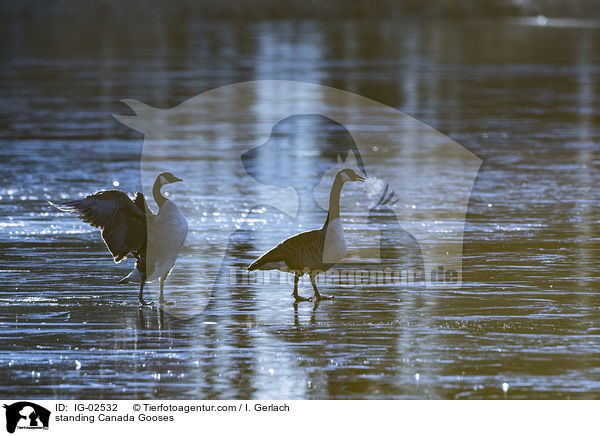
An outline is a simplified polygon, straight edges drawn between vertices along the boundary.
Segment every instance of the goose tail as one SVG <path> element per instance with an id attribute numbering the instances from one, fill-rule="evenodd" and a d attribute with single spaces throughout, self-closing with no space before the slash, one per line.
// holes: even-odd
<path id="1" fill-rule="evenodd" d="M 259 258 L 250 265 L 247 269 L 249 271 L 253 271 L 259 269 L 262 264 L 263 263 L 262 258 Z"/>
<path id="2" fill-rule="evenodd" d="M 252 271 L 260 269 L 270 269 L 267 264 L 271 262 L 282 260 L 276 255 L 278 254 L 276 251 L 278 247 L 274 248 L 261 256 L 252 263 L 247 269 L 248 271 Z"/>
<path id="3" fill-rule="evenodd" d="M 285 262 L 286 247 L 285 249 L 286 242 L 290 240 L 288 239 L 274 248 L 270 250 L 262 255 L 257 259 L 248 267 L 248 271 L 253 271 L 259 269 L 274 269 L 273 263 Z"/>
<path id="4" fill-rule="evenodd" d="M 269 260 L 269 256 L 270 252 L 267 252 L 254 261 L 247 269 L 248 271 L 252 271 L 260 269 L 262 269 Z"/>

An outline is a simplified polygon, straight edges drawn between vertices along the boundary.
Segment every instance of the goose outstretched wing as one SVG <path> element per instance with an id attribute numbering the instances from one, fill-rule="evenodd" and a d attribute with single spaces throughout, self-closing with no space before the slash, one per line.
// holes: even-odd
<path id="1" fill-rule="evenodd" d="M 116 190 L 96 192 L 80 200 L 69 201 L 55 206 L 62 210 L 76 215 L 85 222 L 102 230 L 102 238 L 114 258 L 115 262 L 119 262 L 130 253 L 134 253 L 135 257 L 138 257 L 137 253 L 145 249 L 146 241 L 146 222 L 145 201 L 142 193 L 137 193 L 133 201 L 123 192 Z"/>

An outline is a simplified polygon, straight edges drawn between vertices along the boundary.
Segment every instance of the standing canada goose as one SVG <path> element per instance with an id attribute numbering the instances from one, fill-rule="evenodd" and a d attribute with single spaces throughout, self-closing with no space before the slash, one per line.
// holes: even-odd
<path id="1" fill-rule="evenodd" d="M 142 193 L 136 192 L 133 202 L 124 192 L 116 190 L 100 191 L 81 200 L 69 201 L 55 206 L 61 210 L 75 214 L 84 221 L 102 230 L 102 237 L 116 264 L 130 254 L 137 259 L 135 269 L 118 283 L 122 284 L 132 281 L 141 282 L 138 298 L 141 305 L 151 305 L 143 300 L 143 289 L 146 281 L 151 282 L 158 278 L 160 286 L 159 303 L 165 303 L 163 293 L 164 283 L 176 260 L 186 238 L 188 227 L 185 219 L 174 202 L 164 197 L 160 192 L 163 185 L 182 181 L 168 172 L 163 172 L 157 178 L 153 187 L 153 197 L 160 210 L 155 216 L 149 209 Z"/>
<path id="2" fill-rule="evenodd" d="M 314 292 L 315 300 L 329 299 L 334 298 L 321 295 L 318 290 L 315 281 L 316 275 L 329 269 L 345 256 L 347 247 L 340 216 L 340 196 L 344 182 L 355 181 L 365 182 L 364 178 L 360 176 L 352 169 L 343 169 L 337 173 L 330 194 L 328 213 L 326 221 L 321 229 L 303 232 L 285 240 L 261 256 L 247 268 L 251 271 L 259 269 L 264 270 L 278 269 L 285 272 L 291 272 L 295 274 L 293 296 L 296 302 L 301 301 L 309 301 L 313 298 L 306 298 L 298 296 L 298 284 L 300 277 L 306 273 L 309 273 Z"/>

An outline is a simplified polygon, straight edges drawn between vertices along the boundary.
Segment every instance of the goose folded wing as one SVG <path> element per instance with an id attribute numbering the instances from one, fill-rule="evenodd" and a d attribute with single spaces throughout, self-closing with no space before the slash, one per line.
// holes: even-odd
<path id="1" fill-rule="evenodd" d="M 296 235 L 282 242 L 283 249 L 286 251 L 286 257 L 291 267 L 300 270 L 307 268 L 312 269 L 321 267 L 323 263 L 324 234 L 319 230 L 313 230 Z"/>
<path id="2" fill-rule="evenodd" d="M 140 251 L 145 246 L 146 240 L 146 215 L 143 209 L 139 208 L 126 194 L 120 191 L 102 191 L 88 196 L 83 199 L 63 203 L 57 206 L 60 209 L 74 214 L 87 223 L 102 230 L 102 236 L 116 263 L 126 257 L 128 253 Z"/>
<path id="3" fill-rule="evenodd" d="M 285 262 L 288 267 L 295 270 L 301 270 L 306 267 L 312 267 L 322 264 L 322 258 L 323 236 L 318 229 L 313 231 L 305 232 L 291 237 L 285 240 L 269 251 L 264 254 L 249 267 L 250 270 L 259 269 L 263 266 L 273 263 L 281 262 Z"/>

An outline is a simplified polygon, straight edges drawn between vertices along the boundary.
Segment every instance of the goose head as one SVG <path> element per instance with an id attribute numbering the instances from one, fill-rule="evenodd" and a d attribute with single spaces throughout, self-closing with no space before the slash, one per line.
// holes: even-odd
<path id="1" fill-rule="evenodd" d="M 182 181 L 182 179 L 180 179 L 173 175 L 172 173 L 168 172 L 163 172 L 157 177 L 156 182 L 161 186 L 162 186 L 173 183 Z"/>
<path id="2" fill-rule="evenodd" d="M 356 181 L 364 182 L 365 178 L 356 173 L 353 169 L 344 169 L 338 172 L 338 176 L 341 176 L 343 183 L 347 182 Z"/>

